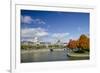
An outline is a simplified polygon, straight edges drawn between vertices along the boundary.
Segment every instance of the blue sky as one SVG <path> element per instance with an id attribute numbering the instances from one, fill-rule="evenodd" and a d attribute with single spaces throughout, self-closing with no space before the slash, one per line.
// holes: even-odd
<path id="1" fill-rule="evenodd" d="M 37 37 L 39 37 L 37 38 L 41 41 L 54 42 L 52 41 L 62 40 L 60 41 L 65 42 L 69 40 L 70 39 L 76 39 L 82 34 L 89 34 L 89 13 L 84 13 L 80 12 L 82 13 L 76 12 L 60 12 L 56 11 L 58 12 L 54 11 L 43 11 L 27 10 L 21 10 L 21 40 L 22 40 L 26 41 L 24 40 L 34 41 L 34 38 Z"/>

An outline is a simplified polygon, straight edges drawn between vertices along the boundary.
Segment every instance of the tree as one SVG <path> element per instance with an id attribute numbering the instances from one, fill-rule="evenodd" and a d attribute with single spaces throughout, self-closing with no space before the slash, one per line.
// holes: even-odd
<path id="1" fill-rule="evenodd" d="M 83 34 L 83 35 L 80 36 L 79 41 L 79 46 L 78 47 L 82 49 L 89 50 L 90 46 L 89 48 L 89 37 L 87 37 L 87 36 Z"/>
<path id="2" fill-rule="evenodd" d="M 77 48 L 78 42 L 77 40 L 73 40 L 71 39 L 68 44 L 67 47 L 71 49 L 72 49 L 72 50 Z"/>
<path id="3" fill-rule="evenodd" d="M 80 39 L 76 40 L 73 40 L 71 39 L 68 44 L 67 46 L 68 48 L 74 50 L 72 49 L 77 49 L 78 52 L 83 52 L 81 51 L 85 50 L 89 51 L 90 46 L 89 43 L 90 45 L 89 41 L 89 37 L 83 34 L 78 38 Z"/>

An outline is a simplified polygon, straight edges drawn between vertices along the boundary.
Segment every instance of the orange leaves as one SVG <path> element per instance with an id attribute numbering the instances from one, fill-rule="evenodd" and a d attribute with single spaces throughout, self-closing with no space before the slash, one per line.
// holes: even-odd
<path id="1" fill-rule="evenodd" d="M 84 49 L 89 49 L 90 48 L 89 45 L 89 37 L 87 37 L 87 36 L 83 34 L 83 35 L 80 36 L 78 40 L 73 40 L 71 39 L 68 44 L 67 47 L 71 49 L 79 48 Z"/>
<path id="2" fill-rule="evenodd" d="M 85 35 L 81 35 L 79 39 L 79 47 L 83 49 L 89 49 L 89 38 Z"/>
<path id="3" fill-rule="evenodd" d="M 76 42 L 78 41 L 74 40 L 71 39 L 68 44 L 67 47 L 73 49 L 77 48 L 78 43 Z"/>

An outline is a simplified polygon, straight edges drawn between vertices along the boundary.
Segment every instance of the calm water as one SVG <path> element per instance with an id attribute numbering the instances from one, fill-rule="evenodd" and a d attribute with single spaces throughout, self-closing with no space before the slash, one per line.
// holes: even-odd
<path id="1" fill-rule="evenodd" d="M 54 52 L 48 51 L 46 51 L 42 52 L 44 51 L 40 52 L 31 52 L 21 53 L 21 61 L 22 63 L 29 62 L 40 62 L 53 61 L 60 61 L 73 60 L 84 60 L 89 58 L 86 57 L 82 58 L 84 57 L 80 58 L 82 57 L 78 58 L 73 57 L 75 58 L 71 57 L 69 57 L 67 56 L 67 52 L 63 50 L 61 51 L 52 51 Z"/>

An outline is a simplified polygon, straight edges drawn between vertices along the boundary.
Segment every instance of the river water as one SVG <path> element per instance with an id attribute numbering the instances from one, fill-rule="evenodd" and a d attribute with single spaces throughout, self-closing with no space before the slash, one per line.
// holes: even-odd
<path id="1" fill-rule="evenodd" d="M 74 57 L 70 57 L 67 55 L 67 51 L 65 50 L 62 50 L 58 51 L 40 51 L 36 52 L 32 51 L 34 52 L 30 51 L 32 52 L 21 53 L 21 63 L 35 62 L 41 62 L 54 61 L 61 61 L 74 60 L 86 60 L 90 58 L 86 57 L 83 58 L 83 57 L 78 58 L 80 57 L 76 58 Z"/>

